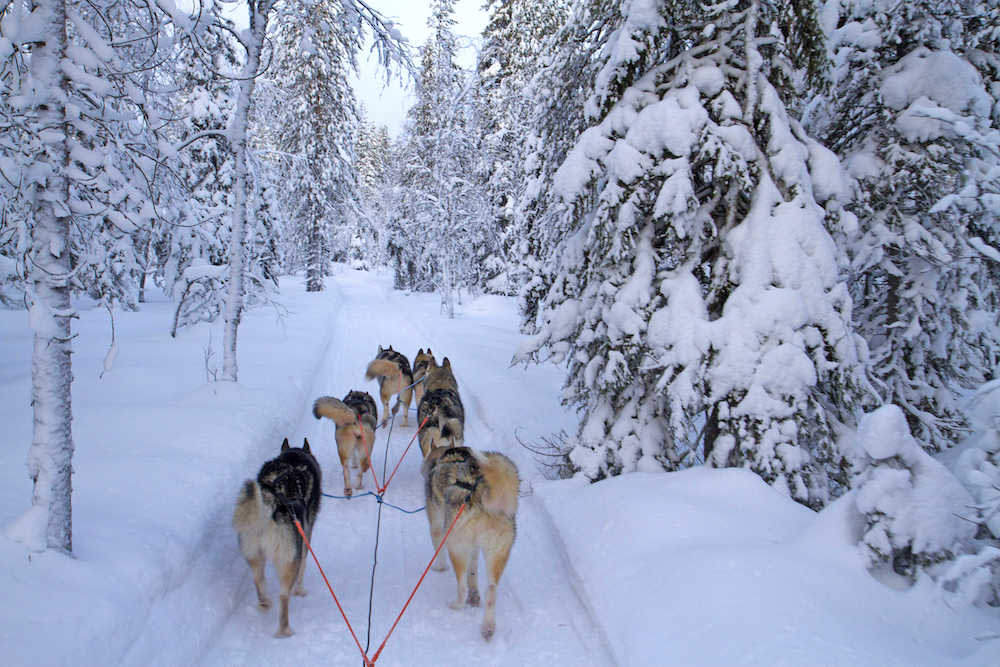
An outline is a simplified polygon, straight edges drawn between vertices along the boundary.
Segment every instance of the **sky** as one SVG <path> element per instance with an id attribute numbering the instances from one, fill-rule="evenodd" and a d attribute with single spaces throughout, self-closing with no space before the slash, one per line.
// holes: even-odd
<path id="1" fill-rule="evenodd" d="M 374 56 L 369 59 L 366 51 L 360 55 L 360 73 L 353 83 L 359 99 L 365 104 L 369 121 L 378 126 L 386 125 L 393 137 L 398 135 L 404 123 L 406 112 L 415 100 L 412 81 L 401 83 L 396 76 L 387 86 Z M 413 50 L 415 63 L 419 62 L 415 53 L 430 34 L 427 23 L 430 12 L 430 3 L 426 0 L 373 0 L 368 4 L 388 17 L 397 21 L 401 33 L 408 39 Z M 461 50 L 459 63 L 465 67 L 472 67 L 475 62 L 480 35 L 487 22 L 487 15 L 482 8 L 485 0 L 458 0 L 455 4 L 456 33 L 460 38 L 459 43 Z"/>
<path id="2" fill-rule="evenodd" d="M 294 636 L 276 640 L 277 609 L 258 610 L 251 576 L 230 523 L 238 489 L 289 438 L 294 445 L 308 439 L 322 469 L 325 492 L 312 540 L 313 551 L 369 657 L 386 640 L 377 667 L 480 665 L 507 667 L 644 667 L 661 664 L 696 666 L 995 667 L 1000 663 L 999 612 L 971 607 L 925 578 L 913 586 L 869 574 L 856 543 L 861 527 L 853 493 L 817 513 L 797 504 L 745 470 L 696 467 L 676 473 L 631 473 L 589 485 L 584 479 L 550 480 L 540 459 L 521 443 L 537 447 L 555 432 L 573 432 L 577 415 L 559 403 L 562 370 L 550 365 L 510 366 L 520 338 L 515 299 L 488 295 L 464 299 L 454 320 L 440 314 L 438 295 L 393 291 L 391 275 L 338 267 L 322 293 L 305 293 L 302 277 L 284 277 L 275 300 L 284 307 L 246 310 L 239 336 L 240 382 L 210 382 L 210 370 L 218 365 L 222 323 L 195 325 L 169 337 L 174 304 L 153 288 L 141 311 L 116 313 L 118 356 L 102 376 L 111 334 L 107 314 L 98 304 L 80 298 L 74 323 L 74 556 L 35 551 L 25 545 L 37 533 L 25 460 L 32 429 L 30 398 L 32 332 L 25 312 L 0 309 L 0 414 L 7 446 L 0 448 L 0 648 L 5 666 L 94 665 L 276 665 L 358 665 L 361 656 L 313 560 L 305 568 L 306 597 L 292 597 L 289 614 Z M 521 479 L 516 540 L 498 589 L 496 634 L 488 644 L 480 635 L 482 608 L 450 609 L 456 588 L 453 572 L 430 571 L 390 637 L 389 630 L 433 554 L 424 513 L 419 447 L 412 445 L 416 416 L 377 432 L 373 461 L 380 482 L 399 463 L 379 506 L 373 496 L 339 499 L 343 480 L 330 422 L 310 414 L 319 395 L 342 397 L 352 388 L 378 393 L 363 374 L 381 344 L 413 357 L 419 347 L 451 360 L 466 413 L 466 445 L 506 453 L 517 465 Z M 269 567 L 267 588 L 276 601 L 277 577 Z"/>

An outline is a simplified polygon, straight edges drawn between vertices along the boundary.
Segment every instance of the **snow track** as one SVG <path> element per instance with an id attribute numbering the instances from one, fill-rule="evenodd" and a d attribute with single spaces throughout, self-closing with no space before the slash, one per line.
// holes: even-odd
<path id="1" fill-rule="evenodd" d="M 364 380 L 364 369 L 379 347 L 391 345 L 412 360 L 418 348 L 431 346 L 438 360 L 448 355 L 454 367 L 466 409 L 466 436 L 469 446 L 503 451 L 517 462 L 522 476 L 522 494 L 538 476 L 535 463 L 516 443 L 513 434 L 516 426 L 536 438 L 563 427 L 566 416 L 555 397 L 536 389 L 542 369 L 528 373 L 508 366 L 517 335 L 508 308 L 493 311 L 488 305 L 450 321 L 440 316 L 436 295 L 400 296 L 366 274 L 346 271 L 330 282 L 331 301 L 336 299 L 335 332 L 320 364 L 311 396 L 329 395 L 341 397 L 350 389 L 364 389 L 377 398 L 377 383 Z M 446 604 L 455 596 L 453 572 L 430 572 L 380 656 L 377 665 L 613 665 L 606 642 L 577 593 L 561 547 L 541 504 L 529 496 L 522 497 L 518 517 L 518 536 L 498 592 L 496 637 L 488 644 L 479 636 L 482 608 L 453 611 Z M 324 498 L 313 537 L 313 547 L 363 647 L 374 655 L 433 552 L 424 513 L 408 514 L 383 506 L 369 640 L 368 611 L 378 504 L 370 495 L 347 500 Z M 276 610 L 258 611 L 249 570 L 239 557 L 218 573 L 222 586 L 239 599 L 233 612 L 199 662 L 204 666 L 250 664 L 289 665 L 360 665 L 361 656 L 313 562 L 308 562 L 305 579 L 308 596 L 291 599 L 290 624 L 296 634 L 287 640 L 272 638 L 277 625 Z M 323 471 L 325 492 L 342 496 L 342 473 L 333 442 L 333 423 L 312 417 L 310 399 L 289 438 L 297 444 L 308 437 Z M 385 494 L 385 501 L 409 510 L 423 506 L 419 447 L 415 442 Z M 387 428 L 377 431 L 372 460 L 380 482 L 390 473 L 416 430 L 416 404 L 414 400 L 406 428 L 397 414 L 385 458 Z M 269 588 L 276 600 L 277 581 L 269 568 Z M 552 378 L 545 378 L 546 393 L 551 394 Z M 366 491 L 373 487 L 370 474 L 365 477 Z"/>

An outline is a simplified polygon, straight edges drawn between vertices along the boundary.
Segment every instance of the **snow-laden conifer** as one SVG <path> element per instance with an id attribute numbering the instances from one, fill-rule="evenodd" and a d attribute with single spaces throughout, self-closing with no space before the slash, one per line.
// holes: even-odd
<path id="1" fill-rule="evenodd" d="M 565 400 L 581 407 L 583 419 L 569 459 L 590 480 L 637 469 L 681 467 L 703 456 L 711 465 L 747 467 L 800 502 L 819 507 L 847 483 L 847 459 L 838 444 L 838 428 L 849 416 L 858 382 L 859 346 L 850 329 L 851 304 L 843 278 L 842 259 L 827 229 L 854 224 L 840 206 L 848 191 L 836 157 L 808 136 L 786 109 L 798 97 L 793 81 L 822 73 L 823 49 L 812 12 L 786 2 L 744 1 L 708 6 L 638 1 L 622 3 L 617 21 L 610 25 L 585 111 L 589 123 L 551 177 L 556 196 L 540 217 L 570 234 L 560 246 L 555 271 L 521 358 L 550 358 L 568 366 Z M 790 36 L 809 41 L 787 48 Z"/>
<path id="2" fill-rule="evenodd" d="M 996 323 L 1000 250 L 997 197 L 1000 192 L 1000 155 L 997 150 L 996 32 L 982 21 L 997 14 L 996 4 L 933 0 L 901 3 L 879 0 L 872 2 L 828 2 L 824 20 L 834 64 L 830 90 L 822 92 L 806 113 L 807 121 L 821 139 L 841 157 L 857 187 L 851 209 L 859 218 L 858 236 L 841 239 L 852 258 L 851 292 L 855 306 L 856 329 L 866 340 L 871 353 L 871 375 L 880 400 L 901 406 L 916 439 L 933 452 L 953 445 L 968 430 L 961 408 L 962 395 L 989 378 L 1000 356 L 1000 340 Z"/>

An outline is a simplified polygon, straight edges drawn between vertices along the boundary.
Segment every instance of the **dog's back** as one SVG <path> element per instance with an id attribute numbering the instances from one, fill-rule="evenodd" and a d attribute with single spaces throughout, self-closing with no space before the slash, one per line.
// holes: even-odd
<path id="1" fill-rule="evenodd" d="M 367 365 L 365 377 L 370 380 L 378 377 L 380 398 L 383 405 L 383 423 L 388 421 L 389 415 L 389 400 L 392 395 L 398 394 L 398 399 L 391 412 L 394 416 L 400 406 L 404 406 L 403 419 L 403 426 L 408 425 L 408 413 L 413 393 L 413 378 L 409 362 L 404 355 L 393 349 L 391 345 L 386 350 L 379 346 L 376 358 Z"/>
<path id="2" fill-rule="evenodd" d="M 474 605 L 479 603 L 477 566 L 479 551 L 483 553 L 488 580 L 481 634 L 489 641 L 495 630 L 496 587 L 505 568 L 516 534 L 516 517 L 519 482 L 516 466 L 509 458 L 497 452 L 480 453 L 466 447 L 443 447 L 432 450 L 423 463 L 422 470 L 425 481 L 426 508 L 432 541 L 436 549 L 451 522 L 456 521 L 447 542 L 449 556 L 455 570 L 457 595 L 451 606 L 457 609 L 463 608 L 467 602 Z"/>
<path id="3" fill-rule="evenodd" d="M 458 390 L 458 386 L 449 360 L 446 356 L 441 365 L 431 364 L 428 367 L 423 395 L 418 405 L 418 423 L 424 424 L 420 434 L 420 445 L 425 458 L 432 449 L 449 446 L 461 446 L 464 442 L 464 408 Z"/>
<path id="4" fill-rule="evenodd" d="M 358 390 L 352 390 L 343 398 L 343 403 L 353 409 L 354 411 L 363 422 L 370 422 L 370 426 L 374 429 L 377 419 L 377 406 L 375 400 L 369 393 Z"/>

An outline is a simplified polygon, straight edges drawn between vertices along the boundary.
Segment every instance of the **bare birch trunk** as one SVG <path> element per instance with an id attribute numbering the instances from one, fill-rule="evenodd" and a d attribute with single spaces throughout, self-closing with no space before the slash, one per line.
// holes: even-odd
<path id="1" fill-rule="evenodd" d="M 234 185 L 234 205 L 229 252 L 229 275 L 225 308 L 222 379 L 235 382 L 238 378 L 237 351 L 237 336 L 244 303 L 244 283 L 246 268 L 246 249 L 245 245 L 247 201 L 247 140 L 249 111 L 256 80 L 259 71 L 261 50 L 265 34 L 270 3 L 263 3 L 259 6 L 252 0 L 249 4 L 250 30 L 248 34 L 247 57 L 239 91 L 231 133 L 235 162 Z"/>
<path id="2" fill-rule="evenodd" d="M 71 312 L 69 276 L 71 270 L 69 232 L 68 185 L 63 171 L 68 158 L 65 104 L 67 81 L 59 66 L 66 53 L 66 14 L 63 0 L 39 0 L 36 10 L 46 23 L 46 41 L 32 51 L 31 71 L 39 96 L 37 111 L 38 134 L 45 147 L 45 155 L 38 160 L 47 162 L 44 174 L 33 185 L 31 208 L 33 221 L 29 269 L 31 296 L 30 318 L 34 334 L 32 369 L 33 440 L 29 449 L 27 464 L 33 482 L 32 509 L 41 509 L 45 524 L 45 547 L 70 553 L 72 549 L 72 460 L 73 454 L 71 394 L 72 377 L 71 358 Z"/>

